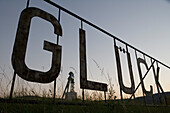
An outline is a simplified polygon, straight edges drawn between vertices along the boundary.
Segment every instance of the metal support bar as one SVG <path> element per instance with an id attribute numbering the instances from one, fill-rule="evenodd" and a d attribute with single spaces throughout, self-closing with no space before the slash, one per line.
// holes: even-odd
<path id="1" fill-rule="evenodd" d="M 83 104 L 84 102 L 84 89 L 82 89 L 82 94 Z"/>
<path id="2" fill-rule="evenodd" d="M 29 6 L 30 0 L 27 0 L 27 3 L 26 8 L 30 7 Z"/>
<path id="3" fill-rule="evenodd" d="M 123 98 L 122 89 L 120 87 L 120 92 L 121 100 L 123 100 Z"/>
<path id="4" fill-rule="evenodd" d="M 120 86 L 120 92 L 121 100 L 123 100 L 122 88 Z M 116 40 L 114 38 L 114 46 L 116 46 Z"/>
<path id="5" fill-rule="evenodd" d="M 55 104 L 55 100 L 56 90 L 56 78 L 54 81 L 54 90 L 53 101 Z M 59 8 L 58 20 L 60 23 L 60 10 Z M 57 46 L 59 43 L 59 35 L 57 35 Z"/>
<path id="6" fill-rule="evenodd" d="M 10 96 L 9 98 L 11 101 L 12 98 L 14 87 L 15 80 L 16 76 L 16 72 L 14 72 L 13 79 L 12 78 L 12 83 L 10 92 Z"/>
<path id="7" fill-rule="evenodd" d="M 83 29 L 83 22 L 81 20 L 81 29 Z"/>
<path id="8" fill-rule="evenodd" d="M 95 25 L 79 16 L 64 8 L 53 2 L 49 0 L 43 0 L 46 2 L 54 6 L 55 7 L 56 7 L 67 13 L 76 18 L 80 20 L 93 27 L 107 35 L 117 40 L 122 43 L 123 43 L 129 47 L 133 49 L 146 56 L 153 59 L 154 60 L 166 67 L 170 69 L 170 67 L 167 65 L 161 62 L 147 54 L 136 48 L 122 40 L 113 35 L 105 30 Z"/>
<path id="9" fill-rule="evenodd" d="M 84 104 L 84 89 L 82 89 L 82 98 Z M 81 20 L 81 29 L 83 29 L 83 22 Z"/>
<path id="10" fill-rule="evenodd" d="M 126 44 L 126 50 L 127 54 L 129 51 L 128 50 L 128 46 Z M 133 91 L 133 96 L 135 100 L 135 93 Z M 137 54 L 136 53 L 136 55 L 137 55 Z"/>
<path id="11" fill-rule="evenodd" d="M 54 81 L 54 90 L 53 99 L 53 103 L 55 103 L 56 90 L 56 78 Z"/>
<path id="12" fill-rule="evenodd" d="M 106 96 L 106 92 L 104 90 L 104 92 L 105 104 L 107 101 Z"/>
<path id="13" fill-rule="evenodd" d="M 58 18 L 59 24 L 60 22 L 60 8 L 59 11 Z M 59 43 L 59 35 L 57 35 L 57 46 Z"/>

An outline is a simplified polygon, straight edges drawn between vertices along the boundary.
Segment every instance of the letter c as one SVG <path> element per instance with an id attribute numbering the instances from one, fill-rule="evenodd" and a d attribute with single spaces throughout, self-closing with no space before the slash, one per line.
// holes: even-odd
<path id="1" fill-rule="evenodd" d="M 140 78 L 141 82 L 142 90 L 145 95 L 146 93 L 146 96 L 154 94 L 153 93 L 153 88 L 150 84 L 150 91 L 148 91 L 145 89 L 144 82 L 142 78 L 144 78 L 142 76 L 142 72 L 140 64 L 141 64 L 141 63 L 145 65 L 145 66 L 148 71 L 148 67 L 147 64 L 145 60 L 141 58 L 137 58 L 137 64 Z"/>

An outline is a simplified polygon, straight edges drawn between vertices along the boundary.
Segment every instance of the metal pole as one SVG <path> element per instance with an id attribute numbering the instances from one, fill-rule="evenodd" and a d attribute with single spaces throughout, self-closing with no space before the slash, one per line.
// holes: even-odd
<path id="1" fill-rule="evenodd" d="M 81 20 L 81 29 L 83 29 L 83 22 Z"/>
<path id="2" fill-rule="evenodd" d="M 30 0 L 27 0 L 27 3 L 26 8 L 30 7 L 29 6 Z"/>
<path id="3" fill-rule="evenodd" d="M 60 8 L 59 11 L 58 18 L 59 24 L 60 22 Z M 57 46 L 59 43 L 59 35 L 57 35 Z"/>
<path id="4" fill-rule="evenodd" d="M 56 78 L 54 81 L 54 90 L 53 103 L 55 103 L 56 90 Z M 59 8 L 58 20 L 60 23 L 60 10 Z M 59 43 L 59 35 L 57 35 L 57 46 Z"/>
<path id="5" fill-rule="evenodd" d="M 83 104 L 84 102 L 84 89 L 82 89 L 82 94 Z"/>
<path id="6" fill-rule="evenodd" d="M 120 92 L 121 100 L 123 100 L 123 96 L 121 86 L 120 88 Z M 116 39 L 112 40 L 114 41 L 114 49 L 116 45 Z M 116 55 L 116 54 L 115 53 L 115 55 Z"/>
<path id="7" fill-rule="evenodd" d="M 129 51 L 128 50 L 128 46 L 126 44 L 126 50 L 127 54 Z M 135 100 L 135 95 L 133 91 L 133 96 Z"/>
<path id="8" fill-rule="evenodd" d="M 104 91 L 104 92 L 105 104 L 107 102 L 106 97 L 106 91 Z"/>
<path id="9" fill-rule="evenodd" d="M 54 81 L 54 91 L 53 98 L 53 102 L 55 105 L 55 101 L 56 91 L 56 78 Z"/>
<path id="10" fill-rule="evenodd" d="M 9 98 L 11 101 L 12 98 L 14 87 L 16 75 L 16 72 L 14 70 L 14 75 L 13 76 L 11 88 L 10 92 L 10 96 Z"/>

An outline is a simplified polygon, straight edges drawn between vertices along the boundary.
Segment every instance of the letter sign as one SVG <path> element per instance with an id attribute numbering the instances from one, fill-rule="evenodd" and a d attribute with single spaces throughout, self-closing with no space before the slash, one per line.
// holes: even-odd
<path id="1" fill-rule="evenodd" d="M 142 73 L 140 65 L 140 63 L 144 64 L 147 70 L 148 70 L 148 67 L 146 61 L 140 58 L 137 59 L 137 64 L 140 78 L 141 82 L 142 90 L 145 95 L 146 93 L 146 96 L 154 94 L 153 93 L 153 89 L 151 85 L 150 87 L 150 91 L 148 91 L 145 89 L 144 82 L 142 78 Z"/>
<path id="2" fill-rule="evenodd" d="M 85 30 L 81 29 L 79 29 L 80 41 L 80 46 L 79 44 L 80 48 L 80 88 L 85 89 L 97 90 L 102 91 L 107 91 L 107 84 L 95 82 L 89 81 L 87 79 L 87 70 L 86 55 L 86 41 L 85 34 Z"/>
<path id="3" fill-rule="evenodd" d="M 44 48 L 42 49 L 52 52 L 52 63 L 50 70 L 46 72 L 43 72 L 35 70 L 29 69 L 25 63 L 25 57 L 28 39 L 29 31 L 32 17 L 39 17 L 49 22 L 53 25 L 55 34 L 58 35 L 62 36 L 62 29 L 60 24 L 56 18 L 50 14 L 40 9 L 31 7 L 23 10 L 20 16 L 18 27 L 16 35 L 15 43 L 13 48 L 12 59 L 12 65 L 14 69 L 15 72 L 22 78 L 28 81 L 42 83 L 49 83 L 55 80 L 58 76 L 60 71 L 61 63 L 61 57 L 62 47 L 53 43 L 46 41 L 44 41 Z"/>
<path id="4" fill-rule="evenodd" d="M 126 87 L 123 83 L 122 73 L 121 66 L 120 58 L 119 54 L 119 50 L 117 46 L 115 45 L 114 44 L 115 48 L 115 53 L 117 66 L 118 78 L 121 91 L 122 89 L 125 93 L 129 94 L 133 94 L 134 93 L 135 85 L 134 81 L 132 68 L 130 54 L 129 52 L 125 52 L 127 53 L 127 57 L 129 70 L 130 77 L 131 83 L 131 87 Z"/>

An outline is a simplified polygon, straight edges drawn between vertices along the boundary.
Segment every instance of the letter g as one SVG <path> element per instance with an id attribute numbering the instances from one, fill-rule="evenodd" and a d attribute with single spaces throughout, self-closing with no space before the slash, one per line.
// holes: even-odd
<path id="1" fill-rule="evenodd" d="M 40 9 L 32 7 L 31 7 L 23 10 L 20 16 L 18 27 L 16 35 L 15 43 L 13 48 L 12 59 L 12 65 L 14 69 L 15 72 L 22 78 L 28 81 L 42 83 L 49 83 L 55 80 L 58 76 L 60 71 L 61 65 L 61 57 L 62 47 L 60 46 L 47 41 L 44 41 L 44 49 L 49 51 L 52 52 L 52 61 L 50 70 L 46 72 L 43 72 L 35 70 L 30 69 L 26 66 L 25 62 L 25 58 L 27 45 L 29 32 L 31 20 L 32 18 L 37 16 L 43 19 L 48 21 L 53 25 L 54 29 L 54 33 L 58 35 L 62 36 L 62 29 L 60 24 L 56 18 L 50 14 Z"/>

